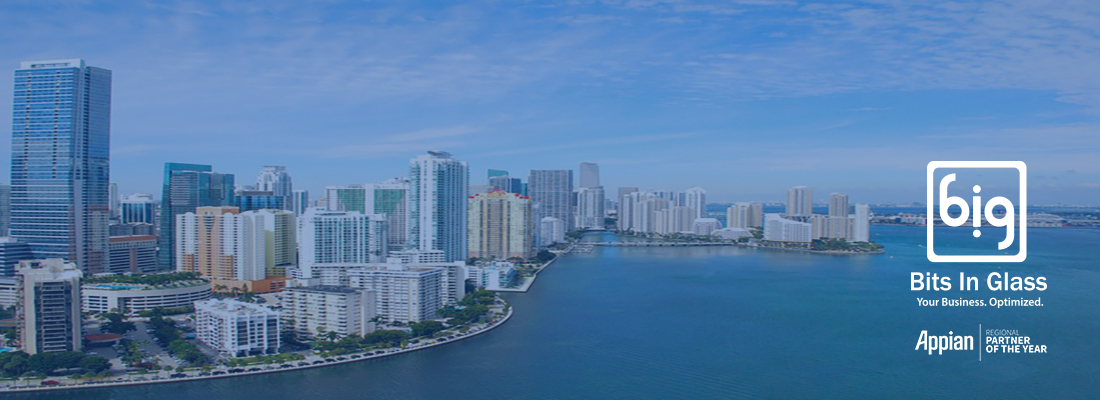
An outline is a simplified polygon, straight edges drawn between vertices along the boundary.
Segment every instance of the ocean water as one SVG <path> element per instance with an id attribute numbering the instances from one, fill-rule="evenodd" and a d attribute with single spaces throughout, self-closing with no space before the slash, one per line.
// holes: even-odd
<path id="1" fill-rule="evenodd" d="M 1030 229 L 1028 260 L 1022 264 L 990 265 L 932 264 L 925 259 L 924 228 L 875 226 L 872 238 L 888 247 L 884 255 L 829 256 L 727 247 L 671 248 L 598 248 L 593 253 L 568 255 L 545 271 L 529 293 L 507 295 L 517 312 L 510 321 L 492 332 L 445 346 L 391 358 L 311 370 L 194 382 L 24 395 L 20 398 L 155 399 L 249 398 L 254 399 L 422 399 L 513 398 L 536 399 L 591 398 L 661 399 L 678 398 L 1097 398 L 1100 394 L 1100 346 L 1096 340 L 1100 327 L 1100 265 L 1100 230 Z M 979 327 L 1013 329 L 1048 347 L 1048 354 L 991 354 L 978 361 L 978 351 L 956 351 L 934 356 L 914 349 L 920 332 L 978 335 Z M 909 272 L 929 272 L 956 277 L 960 271 L 981 278 L 981 291 L 911 292 Z M 1041 298 L 1044 307 L 1020 308 L 964 307 L 918 307 L 916 297 L 988 299 L 992 297 Z M 985 289 L 985 276 L 993 270 L 1023 276 L 1045 276 L 1049 287 L 1045 292 L 1001 293 Z M 609 234 L 587 240 L 615 240 Z M 953 239 L 963 240 L 968 230 Z"/>

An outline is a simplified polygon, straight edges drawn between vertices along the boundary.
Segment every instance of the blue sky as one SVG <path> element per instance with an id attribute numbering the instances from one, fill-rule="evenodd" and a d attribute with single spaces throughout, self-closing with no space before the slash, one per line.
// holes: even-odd
<path id="1" fill-rule="evenodd" d="M 159 191 L 165 161 L 213 164 L 218 171 L 238 174 L 238 181 L 252 181 L 263 165 L 287 165 L 297 187 L 316 193 L 326 185 L 371 182 L 405 174 L 408 159 L 428 149 L 447 150 L 470 163 L 473 183 L 483 183 L 486 168 L 506 169 L 525 178 L 529 169 L 577 168 L 579 162 L 599 162 L 604 185 L 662 189 L 707 188 L 711 201 L 782 200 L 787 187 L 808 184 L 818 193 L 848 192 L 853 202 L 904 202 L 924 199 L 926 163 L 933 160 L 1021 160 L 1028 163 L 1031 202 L 1100 204 L 1100 5 L 1089 1 L 938 2 L 878 1 L 851 3 L 752 0 L 715 2 L 702 1 L 438 2 L 92 2 L 4 1 L 0 11 L 0 107 L 10 111 L 12 73 L 22 60 L 76 58 L 113 70 L 112 175 L 123 193 Z M 0 125 L 10 134 L 10 112 L 0 112 Z M 4 139 L 0 152 L 10 154 L 10 142 Z"/>

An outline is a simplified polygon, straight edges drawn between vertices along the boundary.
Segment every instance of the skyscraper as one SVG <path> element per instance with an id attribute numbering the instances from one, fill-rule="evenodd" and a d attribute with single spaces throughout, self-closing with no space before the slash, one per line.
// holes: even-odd
<path id="1" fill-rule="evenodd" d="M 599 168 L 597 164 L 584 162 L 580 164 L 580 179 L 579 186 L 582 188 L 592 188 L 600 186 Z"/>
<path id="2" fill-rule="evenodd" d="M 866 204 L 856 204 L 854 208 L 854 213 L 849 224 L 851 230 L 851 234 L 849 240 L 855 242 L 869 242 L 869 229 L 871 213 L 870 206 Z"/>
<path id="3" fill-rule="evenodd" d="M 265 268 L 267 277 L 285 277 L 287 268 L 292 267 L 297 264 L 297 215 L 290 211 L 274 209 L 255 210 L 255 214 L 263 217 L 265 236 Z"/>
<path id="4" fill-rule="evenodd" d="M 23 62 L 15 72 L 12 130 L 12 154 L 11 165 L 12 211 L 11 234 L 29 244 L 36 258 L 59 258 L 75 262 L 80 269 L 91 272 L 101 272 L 107 263 L 108 223 L 110 211 L 109 190 L 109 157 L 111 90 L 112 71 L 85 65 L 82 59 Z"/>
<path id="5" fill-rule="evenodd" d="M 19 261 L 17 268 L 19 283 L 17 289 L 17 313 L 20 317 L 20 338 L 23 351 L 31 355 L 49 352 L 82 351 L 81 281 L 83 274 L 74 263 L 65 262 L 60 259 Z"/>
<path id="6" fill-rule="evenodd" d="M 255 190 L 263 192 L 270 192 L 275 196 L 282 197 L 283 209 L 292 210 L 294 207 L 293 200 L 293 190 L 291 178 L 284 166 L 264 166 L 257 178 Z"/>
<path id="7" fill-rule="evenodd" d="M 11 219 L 11 186 L 6 184 L 0 184 L 0 237 L 9 236 L 9 230 Z"/>
<path id="8" fill-rule="evenodd" d="M 763 215 L 762 208 L 762 204 L 758 203 L 735 203 L 727 209 L 727 227 L 732 228 L 745 228 L 762 227 L 762 219 Z"/>
<path id="9" fill-rule="evenodd" d="M 497 176 L 489 178 L 489 185 L 496 189 L 509 193 L 522 194 L 523 190 L 523 185 L 521 179 L 517 178 L 513 178 L 507 175 L 502 176 Z"/>
<path id="10" fill-rule="evenodd" d="M 685 200 L 684 205 L 693 209 L 694 211 L 694 218 L 702 218 L 706 216 L 706 191 L 700 187 L 693 187 L 686 190 L 684 196 Z"/>
<path id="11" fill-rule="evenodd" d="M 109 184 L 109 206 L 110 212 L 109 219 L 112 221 L 117 221 L 120 217 L 120 194 L 118 190 L 118 184 L 113 182 Z"/>
<path id="12" fill-rule="evenodd" d="M 604 228 L 605 198 L 604 190 L 602 186 L 594 187 L 582 187 L 578 189 L 577 196 L 578 201 L 577 208 L 576 227 L 580 229 L 600 229 Z"/>
<path id="13" fill-rule="evenodd" d="M 204 165 L 173 163 L 166 163 L 163 186 L 159 233 L 160 237 L 158 248 L 161 269 L 171 269 L 176 267 L 174 237 L 176 216 L 189 212 L 195 212 L 197 207 L 232 206 L 236 204 L 234 193 L 234 175 L 215 173 L 210 165 Z"/>
<path id="14" fill-rule="evenodd" d="M 156 224 L 155 217 L 156 204 L 152 194 L 138 193 L 126 195 L 120 202 L 120 222 L 124 224 L 139 223 Z"/>
<path id="15" fill-rule="evenodd" d="M 290 273 L 294 278 L 321 279 L 324 284 L 340 284 L 337 282 L 325 282 L 324 270 L 326 266 L 384 262 L 388 253 L 385 216 L 376 214 L 364 214 L 357 211 L 330 211 L 320 208 L 311 208 L 299 220 L 298 242 L 299 246 L 298 268 Z"/>
<path id="16" fill-rule="evenodd" d="M 310 198 L 308 190 L 294 190 L 292 194 L 292 210 L 295 214 L 299 215 L 303 215 L 306 209 L 310 207 Z"/>
<path id="17" fill-rule="evenodd" d="M 429 151 L 428 154 L 422 155 L 410 160 L 410 200 L 408 236 L 407 247 L 411 249 L 424 250 L 442 250 L 445 254 L 445 261 L 462 261 L 466 259 L 468 249 L 467 237 L 468 211 L 467 203 L 469 180 L 467 163 L 453 159 L 450 153 L 445 152 Z"/>
<path id="18" fill-rule="evenodd" d="M 220 207 L 200 207 L 194 212 L 185 213 L 177 216 L 175 229 L 177 260 L 176 268 L 178 272 L 192 272 L 231 288 L 249 284 L 245 281 L 263 280 L 266 276 L 266 236 L 263 216 L 254 212 L 240 213 L 236 207 L 224 206 Z"/>
<path id="19" fill-rule="evenodd" d="M 810 216 L 813 212 L 813 192 L 811 188 L 804 186 L 795 186 L 788 190 L 787 195 L 786 214 L 789 216 Z"/>
<path id="20" fill-rule="evenodd" d="M 506 259 L 514 257 L 529 258 L 534 255 L 534 251 L 532 234 L 534 230 L 530 198 L 498 190 L 485 194 L 477 194 L 469 199 L 469 257 L 488 257 L 500 259 Z"/>
<path id="21" fill-rule="evenodd" d="M 850 234 L 849 229 L 848 198 L 846 194 L 840 193 L 831 193 L 829 197 L 829 203 L 826 235 L 830 238 L 847 238 Z"/>
<path id="22" fill-rule="evenodd" d="M 393 178 L 377 184 L 366 184 L 368 198 L 365 202 L 366 207 L 365 214 L 384 214 L 387 222 L 388 236 L 388 248 L 393 249 L 405 249 L 408 238 L 409 199 L 410 183 L 409 178 Z"/>
<path id="23" fill-rule="evenodd" d="M 489 169 L 488 168 L 487 174 L 487 178 L 491 179 L 495 177 L 502 176 L 508 176 L 509 172 L 505 170 Z"/>
<path id="24" fill-rule="evenodd" d="M 573 170 L 531 170 L 529 178 L 529 192 L 535 211 L 535 219 L 540 221 L 545 217 L 549 216 L 561 220 L 564 224 L 567 232 L 573 230 L 574 220 L 572 207 L 573 175 Z"/>

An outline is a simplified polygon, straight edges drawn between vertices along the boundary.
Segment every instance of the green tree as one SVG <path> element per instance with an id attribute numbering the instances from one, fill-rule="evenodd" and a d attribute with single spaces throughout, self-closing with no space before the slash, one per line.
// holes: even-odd
<path id="1" fill-rule="evenodd" d="M 101 325 L 101 330 L 105 332 L 123 335 L 128 332 L 136 330 L 136 325 L 132 322 L 126 321 L 123 314 L 116 312 L 107 313 L 100 315 L 108 321 Z"/>
<path id="2" fill-rule="evenodd" d="M 445 328 L 441 322 L 432 320 L 423 321 L 412 324 L 411 328 L 413 337 L 429 336 Z"/>
<path id="3" fill-rule="evenodd" d="M 97 373 L 105 371 L 110 369 L 110 362 L 106 358 L 99 356 L 86 356 L 80 362 L 79 367 L 89 372 Z"/>

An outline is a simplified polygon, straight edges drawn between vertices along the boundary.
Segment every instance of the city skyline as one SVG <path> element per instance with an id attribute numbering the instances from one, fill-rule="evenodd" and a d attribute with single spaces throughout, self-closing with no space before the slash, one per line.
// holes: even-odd
<path id="1" fill-rule="evenodd" d="M 295 187 L 319 193 L 328 185 L 379 181 L 403 175 L 404 160 L 431 148 L 448 151 L 470 163 L 472 177 L 483 177 L 487 169 L 504 169 L 519 177 L 533 169 L 574 169 L 578 162 L 600 163 L 604 188 L 704 186 L 715 202 L 780 200 L 787 187 L 808 184 L 823 193 L 843 192 L 870 202 L 910 202 L 922 199 L 924 165 L 933 160 L 984 158 L 1022 160 L 1030 166 L 1032 198 L 1037 203 L 1093 203 L 1100 195 L 1100 167 L 1089 159 L 1099 147 L 1100 81 L 1084 66 L 1096 64 L 1095 15 L 1067 4 L 1054 10 L 1033 3 L 933 6 L 946 17 L 932 21 L 919 6 L 878 4 L 848 5 L 755 2 L 722 6 L 710 3 L 657 2 L 642 4 L 519 6 L 335 6 L 328 8 L 296 4 L 152 5 L 124 10 L 102 5 L 4 5 L 0 21 L 11 28 L 0 34 L 6 46 L 0 69 L 10 77 L 21 61 L 79 57 L 115 72 L 112 114 L 112 179 L 123 193 L 157 193 L 160 166 L 167 162 L 215 165 L 248 181 L 265 165 L 284 165 L 297 181 Z M 990 57 L 981 54 L 1007 42 L 1013 57 Z M 87 39 L 70 40 L 73 30 L 88 32 Z M 0 108 L 10 109 L 11 96 L 0 96 Z M 10 126 L 10 113 L 0 113 L 0 125 Z M 0 92 L 11 91 L 11 79 L 2 79 Z M 362 41 L 352 37 L 387 37 L 386 41 Z"/>

